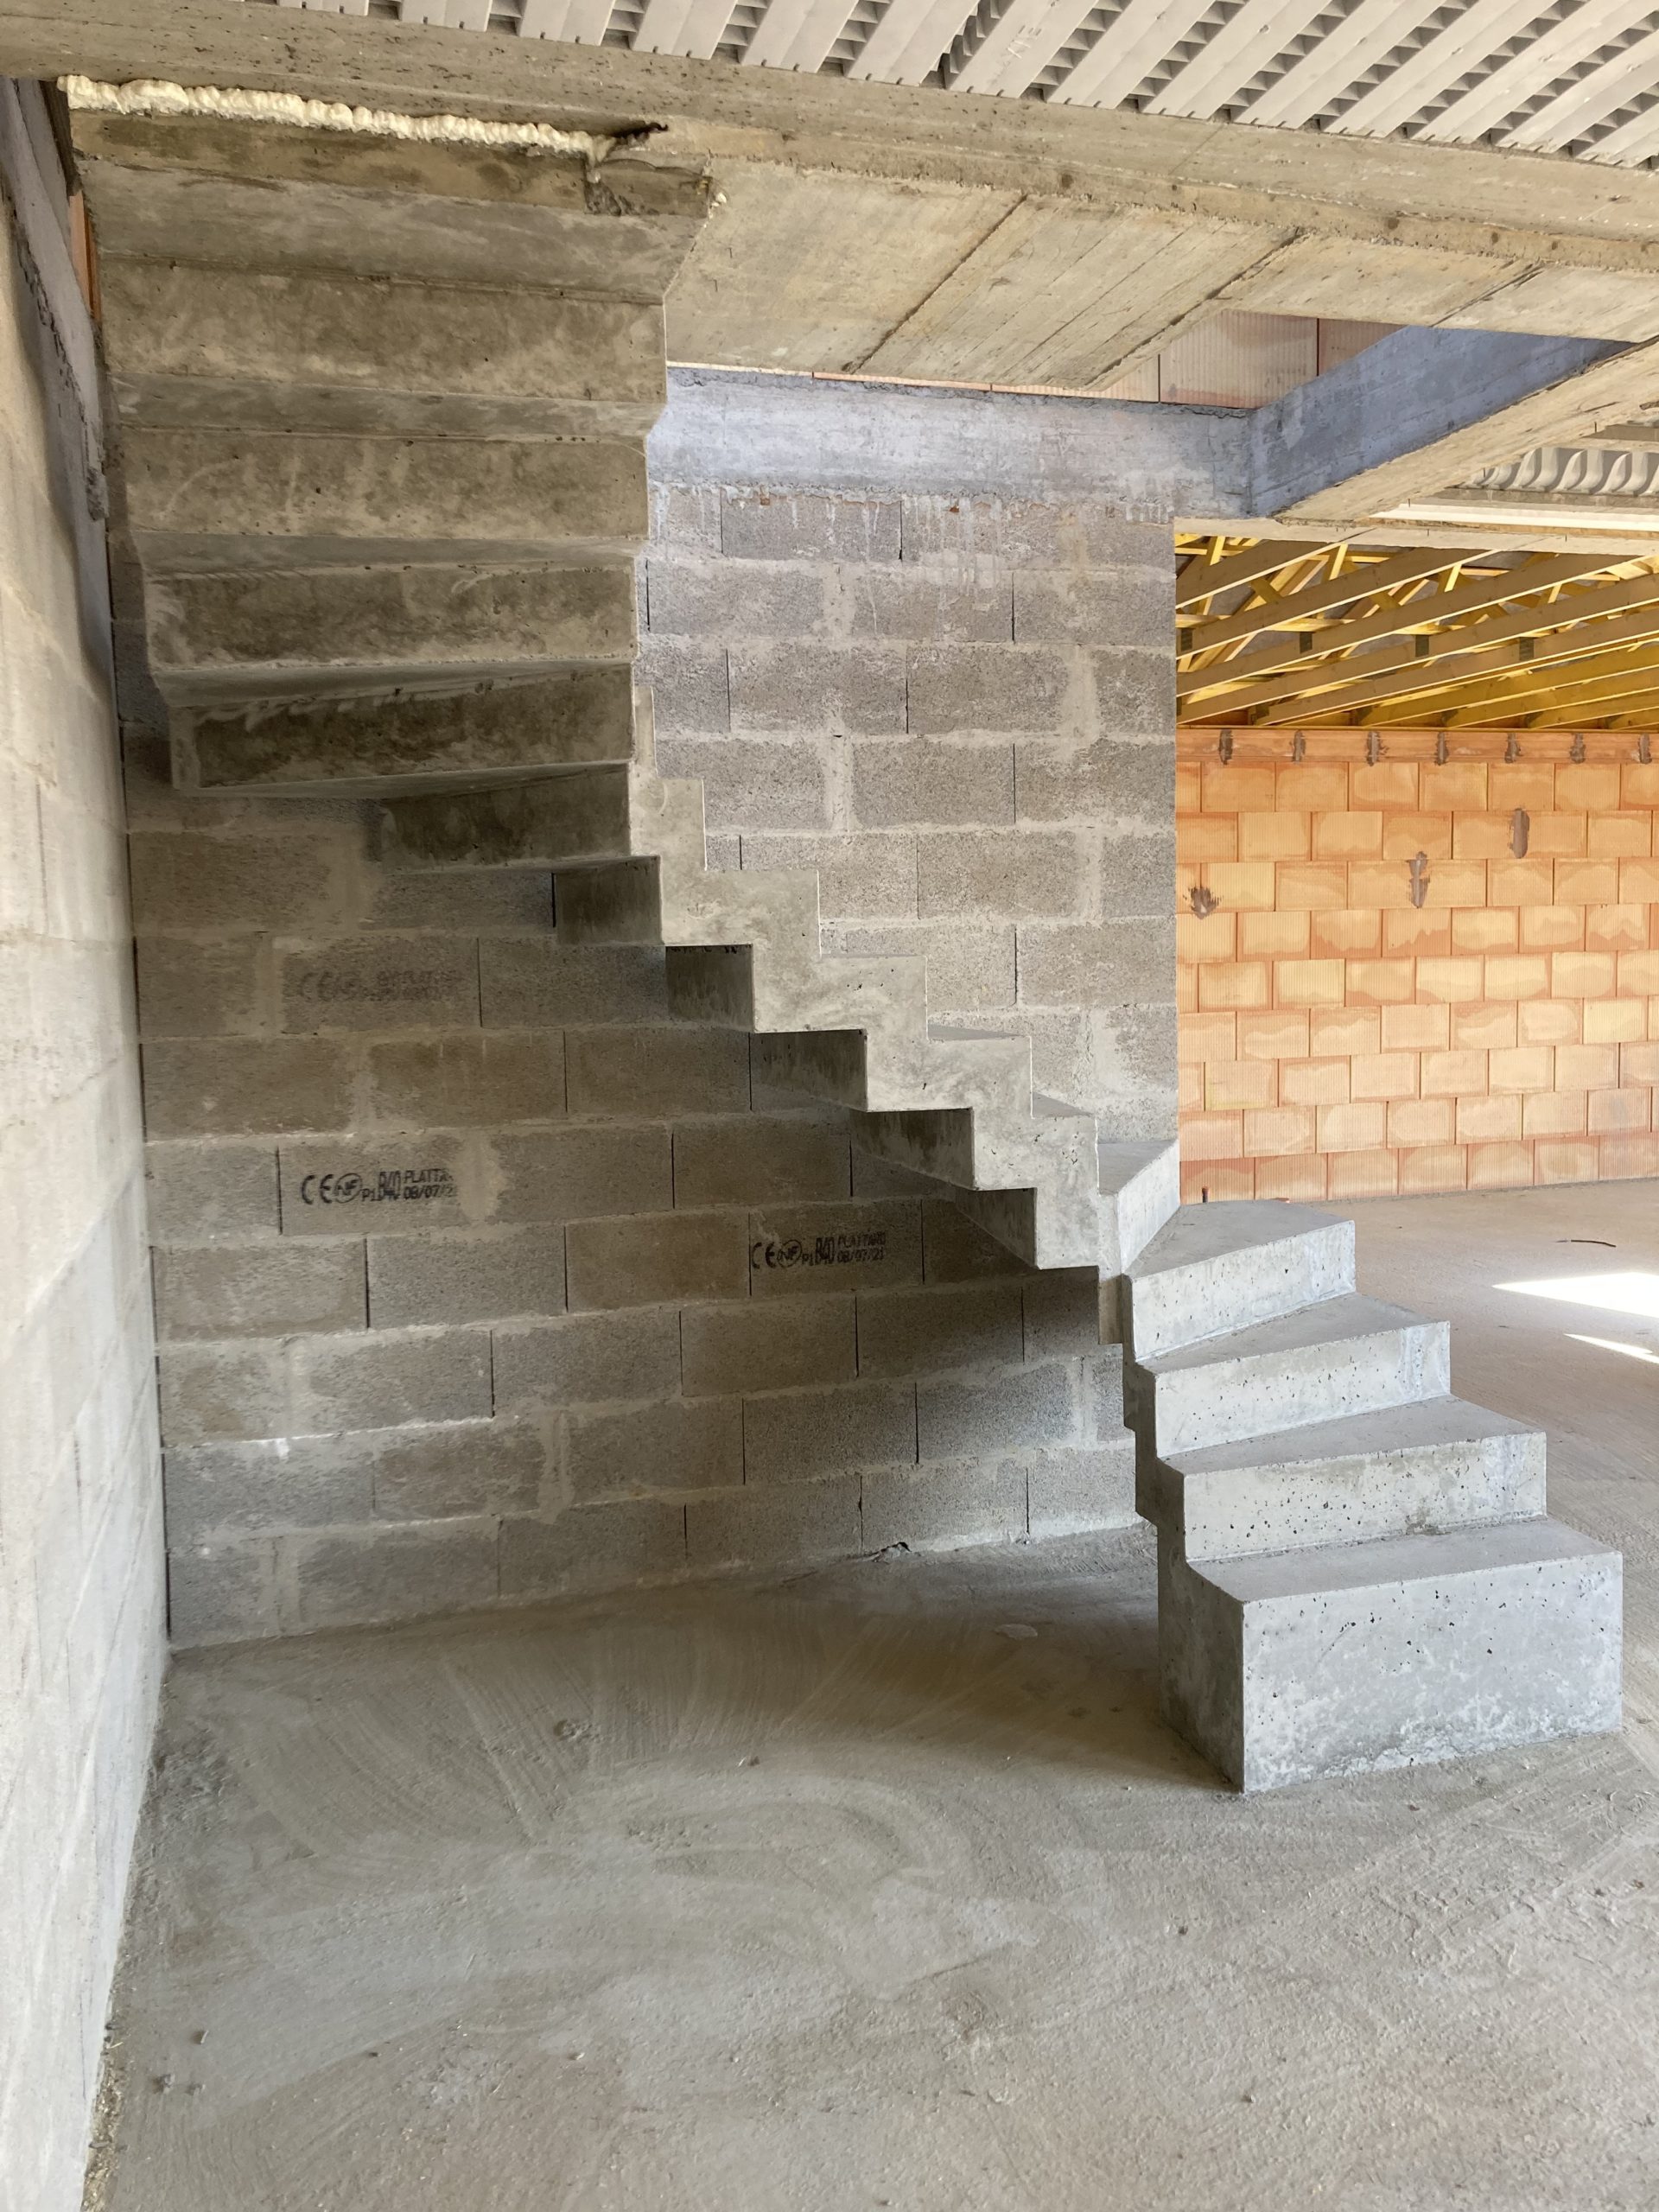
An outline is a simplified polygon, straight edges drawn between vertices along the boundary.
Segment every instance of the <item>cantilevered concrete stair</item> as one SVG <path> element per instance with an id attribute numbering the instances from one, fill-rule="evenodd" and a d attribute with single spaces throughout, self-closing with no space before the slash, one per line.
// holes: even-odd
<path id="1" fill-rule="evenodd" d="M 1038 1268 L 1091 1268 L 1120 1282 L 1146 1511 L 1159 1523 L 1166 1709 L 1176 1726 L 1246 1787 L 1613 1724 L 1618 1691 L 1617 1559 L 1542 1519 L 1541 1441 L 1447 1396 L 1445 1330 L 1354 1295 L 1351 1230 L 1283 1208 L 1225 1207 L 1178 1213 L 1173 1143 L 1103 1144 L 1090 1115 L 1036 1092 L 1026 1039 L 946 1028 L 930 1019 L 921 962 L 823 954 L 815 874 L 709 868 L 700 785 L 658 776 L 648 701 L 634 689 L 633 555 L 647 531 L 644 435 L 665 393 L 661 299 L 707 211 L 707 182 L 625 149 L 588 161 L 325 134 L 276 123 L 81 115 L 75 137 L 101 257 L 106 352 L 121 439 L 118 543 L 128 555 L 124 645 L 170 725 L 177 784 L 200 794 L 361 792 L 383 800 L 384 857 L 410 871 L 531 867 L 552 871 L 564 941 L 664 945 L 679 1011 L 752 1033 L 768 1079 L 847 1106 L 863 1147 L 941 1181 L 988 1230 Z"/>
<path id="2" fill-rule="evenodd" d="M 1546 1516 L 1544 1436 L 1451 1395 L 1448 1326 L 1356 1293 L 1352 1223 L 1271 1201 L 1184 1207 L 1138 1255 L 1122 1284 L 1128 1403 L 1139 1442 L 1138 1504 L 1159 1530 L 1160 1659 L 1165 1717 L 1243 1789 L 1436 1759 L 1619 1725 L 1619 1555 Z"/>

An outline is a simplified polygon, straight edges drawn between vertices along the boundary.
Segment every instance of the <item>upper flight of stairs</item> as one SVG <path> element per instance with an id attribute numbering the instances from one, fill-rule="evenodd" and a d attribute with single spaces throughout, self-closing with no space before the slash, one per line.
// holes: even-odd
<path id="1" fill-rule="evenodd" d="M 1274 1201 L 1182 1208 L 1140 1254 L 1122 1285 L 1128 1405 L 1139 1442 L 1138 1505 L 1159 1529 L 1164 1702 L 1167 1719 L 1243 1788 L 1430 1759 L 1618 1725 L 1619 1555 L 1546 1517 L 1543 1435 L 1451 1395 L 1447 1325 L 1357 1294 L 1352 1223 Z"/>

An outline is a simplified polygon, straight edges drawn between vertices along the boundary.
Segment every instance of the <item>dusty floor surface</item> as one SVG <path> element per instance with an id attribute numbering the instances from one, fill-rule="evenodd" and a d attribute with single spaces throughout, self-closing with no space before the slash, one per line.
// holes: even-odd
<path id="1" fill-rule="evenodd" d="M 765 1588 L 715 1587 L 187 1658 L 172 1675 L 158 1791 L 116 2017 L 109 2156 L 93 2200 L 119 2212 L 1064 2212 L 1153 2207 L 1360 2212 L 1589 2212 L 1659 2205 L 1659 1365 L 1569 1340 L 1582 1332 L 1659 1352 L 1659 1319 L 1498 1290 L 1498 1282 L 1659 1270 L 1659 1185 L 1643 1185 L 1359 1208 L 1363 1286 L 1454 1319 L 1461 1391 L 1550 1425 L 1554 1510 L 1628 1550 L 1629 1718 L 1625 1735 L 1240 1801 L 1164 1733 L 1155 1716 L 1152 1557 L 1146 1538 L 861 1563 Z"/>

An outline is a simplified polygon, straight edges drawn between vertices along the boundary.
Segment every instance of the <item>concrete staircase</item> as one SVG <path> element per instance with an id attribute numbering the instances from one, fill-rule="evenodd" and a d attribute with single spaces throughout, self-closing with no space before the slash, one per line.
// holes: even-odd
<path id="1" fill-rule="evenodd" d="M 1182 1208 L 1137 1256 L 1122 1283 L 1127 1403 L 1139 1443 L 1138 1505 L 1158 1529 L 1163 1707 L 1169 1722 L 1243 1789 L 1410 1764 L 1619 1725 L 1619 1554 L 1550 1520 L 1545 1513 L 1545 1437 L 1451 1395 L 1448 1325 L 1357 1294 L 1352 1223 L 1269 1201 Z"/>

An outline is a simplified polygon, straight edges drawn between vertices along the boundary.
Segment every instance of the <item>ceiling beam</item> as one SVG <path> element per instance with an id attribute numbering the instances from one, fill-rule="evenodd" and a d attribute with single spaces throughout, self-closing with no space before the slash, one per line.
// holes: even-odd
<path id="1" fill-rule="evenodd" d="M 1269 577 L 1292 563 L 1331 550 L 1331 543 L 1290 540 L 1267 540 L 1210 563 L 1200 555 L 1187 562 L 1176 578 L 1175 606 L 1179 612 L 1218 594 Z"/>
<path id="2" fill-rule="evenodd" d="M 1206 652 L 1268 631 L 1299 631 L 1310 617 L 1404 587 L 1456 565 L 1463 556 L 1456 550 L 1416 549 L 1367 566 L 1352 568 L 1294 594 L 1193 628 L 1182 647 L 1183 655 Z"/>

